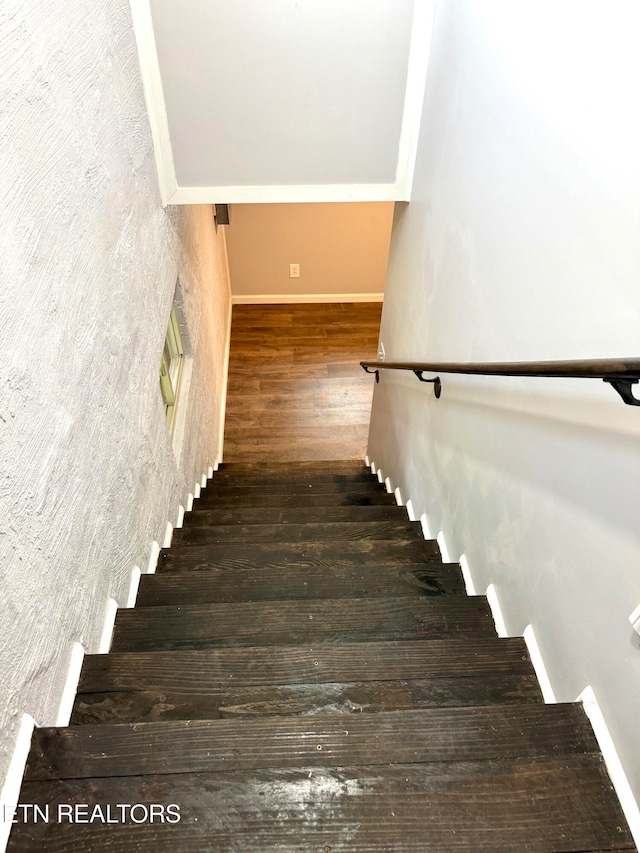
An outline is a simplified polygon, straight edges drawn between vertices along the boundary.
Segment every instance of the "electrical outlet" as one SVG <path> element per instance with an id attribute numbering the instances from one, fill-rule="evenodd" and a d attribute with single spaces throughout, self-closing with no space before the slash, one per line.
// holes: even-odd
<path id="1" fill-rule="evenodd" d="M 380 340 L 378 347 L 377 360 L 380 361 L 385 361 L 385 351 L 384 344 Z"/>
<path id="2" fill-rule="evenodd" d="M 289 278 L 300 278 L 300 263 L 290 263 L 289 268 Z"/>

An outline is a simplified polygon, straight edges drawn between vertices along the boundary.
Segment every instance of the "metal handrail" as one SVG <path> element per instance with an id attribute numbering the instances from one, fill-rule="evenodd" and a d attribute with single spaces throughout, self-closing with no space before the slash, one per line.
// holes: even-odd
<path id="1" fill-rule="evenodd" d="M 433 383 L 435 396 L 440 397 L 442 384 L 439 376 L 429 379 L 424 378 L 424 373 L 443 373 L 506 376 L 555 377 L 576 378 L 598 378 L 611 385 L 621 397 L 625 404 L 640 406 L 640 400 L 633 395 L 632 386 L 640 381 L 640 358 L 523 362 L 497 362 L 475 363 L 438 362 L 426 363 L 365 361 L 359 363 L 366 373 L 375 374 L 378 383 L 380 370 L 401 370 L 413 372 L 420 381 Z"/>

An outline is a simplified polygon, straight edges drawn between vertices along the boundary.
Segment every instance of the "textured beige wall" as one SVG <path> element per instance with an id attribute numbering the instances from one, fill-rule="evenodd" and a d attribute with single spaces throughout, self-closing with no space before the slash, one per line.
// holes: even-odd
<path id="1" fill-rule="evenodd" d="M 234 296 L 285 296 L 325 294 L 383 294 L 394 203 L 322 204 L 292 204 L 232 205 L 231 224 L 227 232 L 232 292 Z M 289 279 L 289 263 L 301 263 L 300 279 Z"/>
<path id="2" fill-rule="evenodd" d="M 0 561 L 2 580 L 0 624 L 0 784 L 8 765 L 23 712 L 44 726 L 55 723 L 74 641 L 96 653 L 109 597 L 125 605 L 134 565 L 146 571 L 154 540 L 162 544 L 167 521 L 176 522 L 179 503 L 185 503 L 218 451 L 230 298 L 223 231 L 215 232 L 210 206 L 162 210 L 128 0 L 70 0 L 67 4 L 9 0 L 6 14 L 0 17 L 0 55 L 20 58 L 6 64 L 6 79 L 0 95 L 0 146 L 4 153 L 0 181 L 0 230 L 4 236 L 0 278 L 0 336 L 4 345 L 0 378 Z M 177 276 L 181 280 L 193 362 L 183 444 L 178 465 L 165 420 L 158 382 L 159 361 Z"/>

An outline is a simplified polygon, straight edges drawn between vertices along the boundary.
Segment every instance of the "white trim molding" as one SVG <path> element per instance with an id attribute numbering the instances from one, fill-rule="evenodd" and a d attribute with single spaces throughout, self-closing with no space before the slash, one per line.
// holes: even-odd
<path id="1" fill-rule="evenodd" d="M 111 646 L 118 606 L 118 602 L 113 598 L 109 598 L 105 610 L 105 616 L 98 648 L 98 654 L 105 654 L 109 652 Z"/>
<path id="2" fill-rule="evenodd" d="M 404 106 L 399 145 L 395 187 L 401 201 L 410 201 L 415 167 L 426 85 L 436 5 L 436 0 L 415 0 L 413 21 L 409 54 Z"/>
<path id="3" fill-rule="evenodd" d="M 223 186 L 178 187 L 168 200 L 169 204 L 262 203 L 350 202 L 387 202 L 404 200 L 395 183 L 387 184 L 346 184 Z"/>
<path id="4" fill-rule="evenodd" d="M 486 597 L 491 610 L 498 637 L 505 638 L 509 636 L 498 598 L 496 588 L 494 582 L 488 585 L 486 592 Z"/>
<path id="5" fill-rule="evenodd" d="M 545 703 L 550 704 L 555 704 L 557 700 L 555 696 L 542 654 L 539 647 L 532 625 L 528 624 L 524 630 L 523 635 L 535 673 L 537 677 Z"/>
<path id="6" fill-rule="evenodd" d="M 636 846 L 640 849 L 640 811 L 607 724 L 592 687 L 588 685 L 578 697 L 576 701 L 582 702 L 586 714 L 590 721 L 604 759 L 610 778 L 616 792 Z"/>
<path id="7" fill-rule="evenodd" d="M 441 554 L 443 563 L 451 563 L 456 561 L 451 558 L 449 548 L 448 548 L 443 530 L 440 530 L 436 537 L 436 541 L 439 547 Z"/>
<path id="8" fill-rule="evenodd" d="M 126 605 L 127 608 L 131 608 L 135 607 L 138 590 L 141 577 L 141 570 L 138 566 L 134 566 L 132 572 Z"/>
<path id="9" fill-rule="evenodd" d="M 476 596 L 477 593 L 470 566 L 467 558 L 465 554 L 461 554 L 459 561 L 459 564 L 465 586 L 465 589 L 468 596 Z"/>
<path id="10" fill-rule="evenodd" d="M 178 190 L 166 105 L 160 70 L 151 9 L 149 0 L 130 0 L 133 28 L 137 47 L 146 107 L 150 125 L 161 196 L 164 207 L 170 203 Z"/>
<path id="11" fill-rule="evenodd" d="M 159 544 L 155 539 L 151 543 L 150 555 L 146 572 L 148 574 L 154 574 L 156 570 L 160 552 L 161 548 Z"/>
<path id="12" fill-rule="evenodd" d="M 366 302 L 384 302 L 384 293 L 333 293 L 331 294 L 246 294 L 232 296 L 232 305 L 249 304 L 276 304 L 299 303 L 343 303 Z"/>
<path id="13" fill-rule="evenodd" d="M 226 337 L 224 355 L 224 363 L 220 405 L 218 435 L 218 445 L 217 449 L 216 460 L 213 467 L 216 471 L 219 463 L 224 457 L 224 440 L 226 416 L 228 389 L 228 380 L 230 356 L 231 331 L 233 304 L 233 297 L 229 289 L 229 303 L 227 321 L 225 333 Z M 230 288 L 230 278 L 228 258 L 228 254 L 226 250 L 226 234 L 225 236 L 225 259 L 227 267 L 227 278 Z"/>
<path id="14" fill-rule="evenodd" d="M 0 797 L 0 851 L 5 852 L 12 825 L 11 817 L 17 808 L 26 764 L 29 753 L 33 731 L 35 727 L 35 720 L 27 713 L 22 715 L 14 749 Z"/>
<path id="15" fill-rule="evenodd" d="M 421 525 L 422 534 L 424 539 L 428 541 L 433 540 L 434 537 L 432 535 L 428 517 L 425 511 L 420 517 L 419 521 Z"/>
<path id="16" fill-rule="evenodd" d="M 73 642 L 71 649 L 70 661 L 66 679 L 55 723 L 56 727 L 64 727 L 68 726 L 76 696 L 80 675 L 85 654 L 85 648 L 78 642 Z"/>

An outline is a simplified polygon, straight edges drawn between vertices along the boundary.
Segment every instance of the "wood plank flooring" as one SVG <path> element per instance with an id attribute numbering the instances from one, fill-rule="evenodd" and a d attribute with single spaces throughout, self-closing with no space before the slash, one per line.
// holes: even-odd
<path id="1" fill-rule="evenodd" d="M 307 853 L 410 853 L 572 853 L 632 852 L 633 843 L 589 723 L 580 705 L 545 705 L 522 638 L 498 639 L 486 598 L 465 596 L 459 565 L 441 563 L 435 543 L 425 542 L 362 465 L 352 462 L 271 463 L 264 465 L 229 464 L 217 473 L 159 563 L 158 574 L 143 576 L 135 609 L 118 611 L 111 653 L 85 657 L 70 726 L 35 730 L 19 801 L 48 809 L 49 821 L 17 818 L 9 842 L 8 852 L 148 853 Z M 169 803 L 179 809 L 179 822 L 165 820 Z M 78 820 L 64 817 L 78 806 Z"/>
<path id="2" fill-rule="evenodd" d="M 366 375 L 359 366 L 359 361 L 376 357 L 381 311 L 381 303 L 346 303 L 338 304 L 246 305 L 233 307 L 225 434 L 225 461 L 362 459 L 365 455 L 373 387 L 372 377 Z"/>

